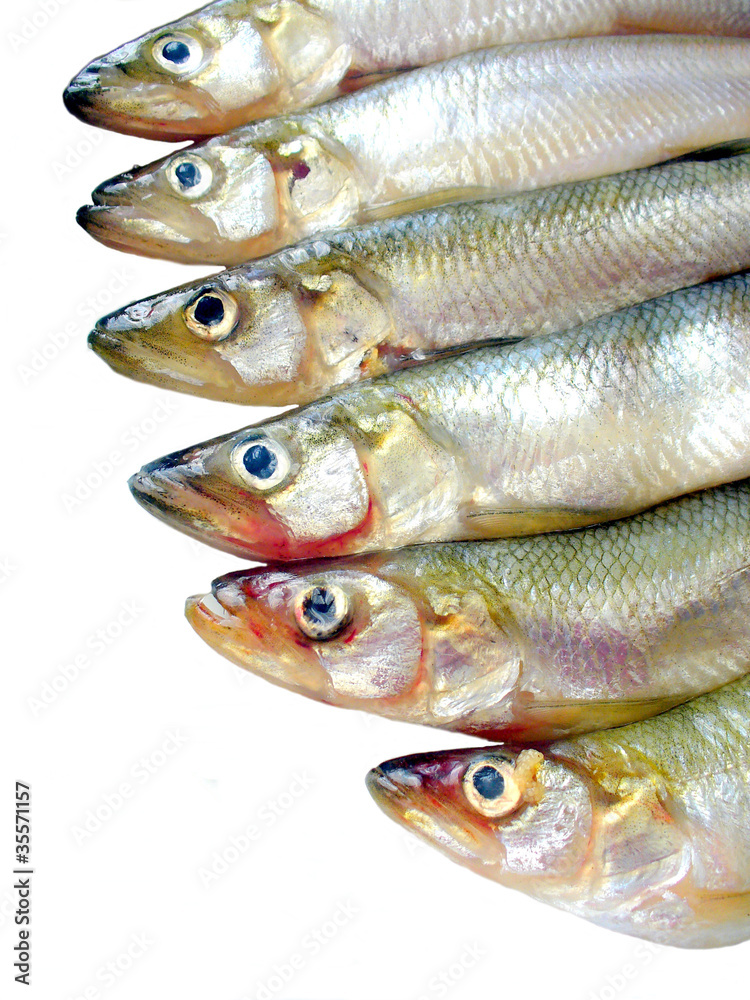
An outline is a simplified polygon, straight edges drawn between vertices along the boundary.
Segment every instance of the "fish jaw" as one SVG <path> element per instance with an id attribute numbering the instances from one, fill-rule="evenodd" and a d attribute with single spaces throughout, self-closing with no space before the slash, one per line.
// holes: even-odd
<path id="1" fill-rule="evenodd" d="M 418 613 L 407 593 L 354 566 L 331 570 L 325 563 L 307 563 L 291 570 L 282 565 L 229 574 L 213 582 L 211 594 L 189 599 L 185 613 L 191 625 L 210 646 L 235 663 L 265 679 L 317 700 L 347 708 L 363 708 L 388 714 L 387 706 L 409 698 L 421 679 L 422 635 Z M 336 595 L 341 619 L 333 621 L 333 636 L 317 635 L 315 620 L 311 632 L 305 617 L 311 596 Z"/>
<path id="2" fill-rule="evenodd" d="M 135 136 L 173 141 L 221 134 L 254 120 L 277 115 L 290 108 L 306 106 L 334 95 L 353 57 L 339 30 L 325 17 L 292 0 L 272 6 L 258 0 L 227 0 L 215 3 L 135 39 L 86 65 L 70 82 L 63 97 L 66 108 L 84 122 Z M 175 63 L 165 58 L 163 46 L 170 41 L 182 46 L 182 61 Z"/>
<path id="3" fill-rule="evenodd" d="M 251 498 L 241 509 L 234 508 L 228 518 L 218 502 L 209 493 L 196 491 L 192 483 L 188 463 L 181 470 L 179 466 L 170 467 L 168 460 L 161 460 L 147 466 L 131 477 L 128 484 L 133 496 L 142 507 L 158 519 L 184 533 L 223 551 L 253 559 L 265 558 L 268 551 L 285 553 L 288 547 L 283 533 L 261 505 L 253 503 Z M 235 533 L 231 527 L 231 517 L 236 521 Z"/>
<path id="4" fill-rule="evenodd" d="M 70 83 L 63 93 L 63 104 L 71 114 L 87 124 L 138 137 L 177 142 L 215 133 L 206 123 L 216 116 L 218 110 L 209 96 L 198 89 L 183 89 L 178 86 L 164 82 L 141 82 L 134 85 L 127 75 L 103 60 L 90 62 Z"/>
<path id="5" fill-rule="evenodd" d="M 118 251 L 177 262 L 202 263 L 205 259 L 205 254 L 194 257 L 194 245 L 178 231 L 153 218 L 129 208 L 86 205 L 80 207 L 76 215 L 76 221 L 86 233 L 105 246 Z M 186 252 L 176 251 L 175 247 L 184 247 Z"/>

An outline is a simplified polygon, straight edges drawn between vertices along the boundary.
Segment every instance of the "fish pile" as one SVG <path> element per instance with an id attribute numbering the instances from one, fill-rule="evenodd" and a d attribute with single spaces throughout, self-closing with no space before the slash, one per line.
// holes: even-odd
<path id="1" fill-rule="evenodd" d="M 114 371 L 146 383 L 221 401 L 297 408 L 156 460 L 131 478 L 133 496 L 153 515 L 204 543 L 265 564 L 226 575 L 186 604 L 188 621 L 209 646 L 258 676 L 321 702 L 482 737 L 489 745 L 390 760 L 369 772 L 368 788 L 386 813 L 459 864 L 604 927 L 669 945 L 710 948 L 750 939 L 750 137 L 750 2 L 743 0 L 251 0 L 219 0 L 90 62 L 72 81 L 63 96 L 69 111 L 89 123 L 133 135 L 193 143 L 100 184 L 77 220 L 107 246 L 156 258 L 225 266 L 221 272 L 125 306 L 99 320 L 88 342 Z"/>

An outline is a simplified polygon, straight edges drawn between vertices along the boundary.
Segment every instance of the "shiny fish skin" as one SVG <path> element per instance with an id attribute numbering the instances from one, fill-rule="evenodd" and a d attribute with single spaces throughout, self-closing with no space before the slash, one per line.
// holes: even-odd
<path id="1" fill-rule="evenodd" d="M 385 72 L 424 65 L 488 46 L 587 35 L 604 35 L 636 31 L 665 31 L 750 36 L 750 8 L 745 0 L 701 2 L 694 0 L 566 0 L 500 0 L 315 0 L 305 3 L 286 0 L 221 0 L 150 32 L 89 63 L 70 83 L 63 98 L 69 110 L 86 122 L 131 134 L 160 139 L 178 139 L 218 134 L 253 120 L 303 108 L 356 88 Z M 184 63 L 176 65 L 164 60 L 161 47 L 167 40 L 182 41 L 190 50 Z"/>
<path id="2" fill-rule="evenodd" d="M 614 310 L 750 266 L 750 154 L 706 162 L 680 162 L 498 200 L 450 206 L 328 234 L 254 264 L 245 265 L 126 306 L 101 319 L 88 339 L 91 346 L 115 371 L 147 383 L 220 400 L 254 405 L 284 405 L 313 401 L 338 386 L 394 370 L 423 353 L 488 339 L 544 334 L 565 330 Z M 223 297 L 221 326 L 195 324 L 194 310 L 204 295 Z"/>
<path id="3" fill-rule="evenodd" d="M 650 720 L 541 747 L 540 751 L 502 746 L 416 755 L 390 761 L 371 771 L 366 780 L 372 796 L 389 816 L 457 862 L 482 875 L 604 927 L 666 945 L 701 949 L 736 944 L 750 935 L 750 677 L 745 677 Z M 485 780 L 497 773 L 504 779 L 502 792 Z"/>
<path id="4" fill-rule="evenodd" d="M 750 278 L 739 276 L 665 296 L 564 333 L 479 349 L 361 383 L 300 409 L 173 454 L 148 465 L 130 481 L 133 494 L 150 511 L 179 529 L 227 551 L 263 560 L 314 558 L 397 547 L 417 542 L 529 534 L 617 519 L 683 493 L 750 476 Z"/>
<path id="5" fill-rule="evenodd" d="M 518 192 L 647 166 L 693 150 L 750 135 L 750 40 L 649 35 L 539 43 L 484 50 L 396 77 L 306 112 L 247 126 L 106 181 L 93 192 L 94 206 L 81 208 L 78 221 L 93 237 L 117 249 L 184 262 L 233 264 L 266 254 L 324 230 L 474 197 Z"/>
<path id="6" fill-rule="evenodd" d="M 613 525 L 523 539 L 426 545 L 352 559 L 267 567 L 234 573 L 214 581 L 211 593 L 187 601 L 187 620 L 210 646 L 250 672 L 318 700 L 405 721 L 450 729 L 494 739 L 541 740 L 623 724 L 650 716 L 735 679 L 750 668 L 750 481 L 688 496 Z M 321 639 L 298 622 L 299 607 L 316 588 L 331 596 L 338 587 L 345 596 L 346 615 L 333 617 L 334 634 Z"/>

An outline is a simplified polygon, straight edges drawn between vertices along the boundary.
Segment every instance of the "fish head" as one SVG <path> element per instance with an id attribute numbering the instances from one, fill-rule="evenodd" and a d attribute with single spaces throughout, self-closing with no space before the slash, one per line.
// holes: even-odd
<path id="1" fill-rule="evenodd" d="M 89 63 L 72 79 L 64 94 L 65 105 L 74 115 L 91 124 L 143 137 L 173 140 L 220 134 L 245 123 L 332 97 L 350 65 L 352 54 L 335 25 L 321 13 L 300 0 L 220 0 L 142 36 Z"/>
<path id="2" fill-rule="evenodd" d="M 557 888 L 579 878 L 585 866 L 593 827 L 591 791 L 585 778 L 550 754 L 502 745 L 415 755 L 391 760 L 372 770 L 367 777 L 368 789 L 380 807 L 397 822 L 457 862 L 502 883 L 538 896 L 555 893 Z"/>
<path id="3" fill-rule="evenodd" d="M 477 624 L 476 603 L 480 598 L 456 604 L 450 613 L 436 614 L 434 603 L 417 581 L 421 576 L 417 551 L 412 548 L 391 559 L 387 553 L 339 561 L 328 560 L 237 572 L 215 580 L 210 594 L 189 599 L 186 612 L 191 625 L 209 645 L 239 665 L 268 680 L 324 702 L 346 708 L 356 708 L 403 721 L 468 728 L 475 712 L 489 711 L 514 686 L 517 675 L 517 653 L 495 625 Z"/>
<path id="4" fill-rule="evenodd" d="M 419 681 L 423 638 L 418 613 L 408 591 L 357 566 L 306 564 L 302 567 L 272 567 L 231 574 L 213 582 L 211 594 L 189 599 L 185 612 L 191 625 L 208 644 L 238 664 L 275 683 L 326 703 L 378 711 L 410 697 Z"/>
<path id="5" fill-rule="evenodd" d="M 318 419 L 314 412 L 300 411 L 178 452 L 145 466 L 130 482 L 133 494 L 144 507 L 174 526 L 226 550 L 254 558 L 274 560 L 306 557 L 331 535 L 339 536 L 344 546 L 347 535 L 360 529 L 369 517 L 369 498 L 358 452 L 343 428 Z"/>
<path id="6" fill-rule="evenodd" d="M 142 167 L 136 167 L 102 183 L 92 192 L 93 205 L 81 207 L 77 222 L 98 241 L 119 250 L 184 262 L 214 264 L 237 264 L 271 252 L 324 228 L 351 222 L 360 204 L 359 188 L 352 163 L 343 148 L 323 135 L 308 135 L 298 121 L 278 119 L 263 130 L 271 136 L 253 138 L 253 127 L 228 133 L 181 150 Z"/>
<path id="7" fill-rule="evenodd" d="M 396 407 L 383 407 L 379 397 L 356 387 L 303 408 L 151 462 L 130 481 L 133 494 L 147 509 L 174 526 L 220 548 L 242 556 L 267 561 L 311 558 L 393 547 L 448 516 L 461 485 L 461 473 L 449 448 L 436 444 L 417 418 Z"/>
<path id="8" fill-rule="evenodd" d="M 80 225 L 100 242 L 119 250 L 184 262 L 220 264 L 245 246 L 275 227 L 277 219 L 276 192 L 273 172 L 267 161 L 254 149 L 230 135 L 185 149 L 141 167 L 135 167 L 102 183 L 92 193 L 93 205 L 81 207 L 77 217 Z"/>
<path id="9" fill-rule="evenodd" d="M 337 266 L 321 269 L 316 262 L 302 270 L 267 261 L 225 271 L 216 275 L 131 304 L 100 319 L 90 335 L 89 344 L 115 371 L 144 382 L 226 401 L 270 406 L 304 402 L 320 397 L 330 386 L 377 372 L 377 347 L 391 327 L 390 316 L 378 293 L 350 269 Z"/>

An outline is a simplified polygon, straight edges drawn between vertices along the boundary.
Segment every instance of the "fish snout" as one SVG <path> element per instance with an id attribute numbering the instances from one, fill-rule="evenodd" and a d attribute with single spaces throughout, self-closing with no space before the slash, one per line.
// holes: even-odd
<path id="1" fill-rule="evenodd" d="M 88 335 L 87 342 L 90 349 L 98 356 L 106 360 L 121 353 L 125 345 L 123 340 L 107 323 L 108 316 L 97 322 L 94 328 Z"/>
<path id="2" fill-rule="evenodd" d="M 368 791 L 379 807 L 392 819 L 409 829 L 410 825 L 406 819 L 407 814 L 412 817 L 420 815 L 425 823 L 429 819 L 422 810 L 422 783 L 419 775 L 415 774 L 407 767 L 402 766 L 402 761 L 399 759 L 385 762 L 369 771 L 365 780 Z"/>
<path id="3" fill-rule="evenodd" d="M 99 184 L 92 192 L 92 201 L 95 206 L 111 206 L 127 204 L 132 200 L 132 190 L 128 187 L 134 180 L 139 167 L 135 166 L 131 170 L 125 171 Z"/>
<path id="4" fill-rule="evenodd" d="M 95 99 L 101 93 L 100 65 L 96 63 L 91 63 L 78 73 L 70 82 L 63 92 L 63 102 L 68 112 L 85 122 L 89 122 Z"/>
<path id="5" fill-rule="evenodd" d="M 183 493 L 190 488 L 188 467 L 190 454 L 183 451 L 172 453 L 145 465 L 129 479 L 128 485 L 135 499 L 142 505 L 148 508 L 155 506 L 160 507 L 168 511 L 176 512 L 184 503 Z"/>

